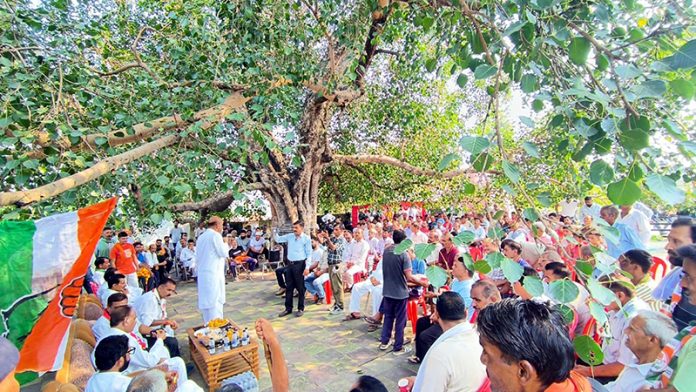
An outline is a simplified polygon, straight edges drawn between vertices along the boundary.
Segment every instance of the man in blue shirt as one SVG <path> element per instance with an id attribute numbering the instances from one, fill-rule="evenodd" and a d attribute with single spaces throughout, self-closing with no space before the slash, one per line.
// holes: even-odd
<path id="1" fill-rule="evenodd" d="M 304 233 L 304 223 L 297 221 L 293 223 L 293 232 L 280 237 L 275 229 L 275 241 L 279 243 L 287 243 L 287 257 L 289 264 L 286 273 L 285 310 L 279 314 L 279 317 L 283 317 L 292 313 L 293 305 L 293 294 L 296 288 L 298 292 L 298 303 L 296 317 L 302 316 L 304 311 L 305 288 L 304 281 L 304 272 L 307 260 L 311 258 L 312 249 L 310 237 Z"/>
<path id="2" fill-rule="evenodd" d="M 611 205 L 600 208 L 600 217 L 604 220 L 611 226 L 615 228 L 619 231 L 619 238 L 618 243 L 614 243 L 610 238 L 606 238 L 607 248 L 607 254 L 616 259 L 625 252 L 635 249 L 646 249 L 636 233 L 633 229 L 622 223 L 617 222 L 619 215 L 618 207 Z"/>

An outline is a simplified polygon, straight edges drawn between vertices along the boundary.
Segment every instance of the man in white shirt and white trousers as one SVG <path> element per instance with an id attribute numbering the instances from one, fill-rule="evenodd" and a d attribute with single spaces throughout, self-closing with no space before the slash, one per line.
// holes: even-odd
<path id="1" fill-rule="evenodd" d="M 229 250 L 222 238 L 223 222 L 221 218 L 214 216 L 208 221 L 207 230 L 199 236 L 196 248 L 196 255 L 198 282 L 198 305 L 205 323 L 217 318 L 223 318 L 223 306 L 225 302 L 225 265 Z"/>

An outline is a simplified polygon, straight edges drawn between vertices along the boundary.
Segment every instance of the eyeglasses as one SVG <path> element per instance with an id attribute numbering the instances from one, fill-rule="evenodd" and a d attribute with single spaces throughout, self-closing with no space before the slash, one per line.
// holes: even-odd
<path id="1" fill-rule="evenodd" d="M 136 348 L 134 347 L 129 347 L 129 348 L 126 353 L 127 354 L 133 354 L 135 352 Z"/>

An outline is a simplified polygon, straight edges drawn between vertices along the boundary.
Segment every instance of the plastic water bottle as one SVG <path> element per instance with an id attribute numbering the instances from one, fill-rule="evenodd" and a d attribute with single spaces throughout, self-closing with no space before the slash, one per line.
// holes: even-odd
<path id="1" fill-rule="evenodd" d="M 233 333 L 232 335 L 232 339 L 231 346 L 232 348 L 236 348 L 239 346 L 239 342 L 238 337 L 236 333 Z"/>
<path id="2" fill-rule="evenodd" d="M 208 346 L 209 350 L 209 354 L 214 355 L 216 350 L 215 347 L 215 341 L 212 337 L 209 341 Z"/>
<path id="3" fill-rule="evenodd" d="M 398 387 L 400 392 L 408 392 L 408 386 L 409 382 L 408 379 L 404 378 L 403 378 L 399 380 L 397 385 Z"/>
<path id="4" fill-rule="evenodd" d="M 230 351 L 230 342 L 228 337 L 226 335 L 223 339 L 223 349 L 225 352 Z"/>
<path id="5" fill-rule="evenodd" d="M 247 345 L 250 343 L 249 338 L 248 329 L 246 328 L 244 328 L 242 340 L 242 345 Z"/>

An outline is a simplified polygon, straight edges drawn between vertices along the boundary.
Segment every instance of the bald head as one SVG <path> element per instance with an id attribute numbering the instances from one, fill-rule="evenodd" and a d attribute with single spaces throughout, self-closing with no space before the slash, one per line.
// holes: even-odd
<path id="1" fill-rule="evenodd" d="M 213 217 L 210 217 L 207 223 L 207 227 L 221 233 L 223 229 L 223 221 L 220 217 L 216 216 L 211 216 Z"/>

